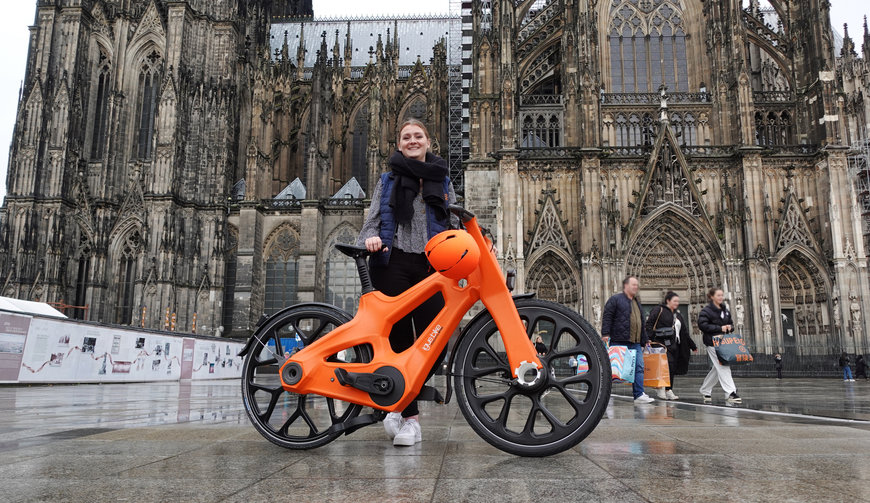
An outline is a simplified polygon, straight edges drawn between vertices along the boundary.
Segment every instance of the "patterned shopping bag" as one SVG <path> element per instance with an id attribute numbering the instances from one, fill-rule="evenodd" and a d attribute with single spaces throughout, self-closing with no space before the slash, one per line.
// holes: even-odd
<path id="1" fill-rule="evenodd" d="M 610 361 L 612 378 L 614 382 L 621 382 L 627 384 L 634 383 L 636 359 L 637 358 L 636 351 L 625 346 L 617 346 L 608 347 L 608 354 Z"/>
<path id="2" fill-rule="evenodd" d="M 576 358 L 578 364 L 577 367 L 577 374 L 584 374 L 588 372 L 589 368 L 588 361 L 585 355 L 577 355 Z"/>

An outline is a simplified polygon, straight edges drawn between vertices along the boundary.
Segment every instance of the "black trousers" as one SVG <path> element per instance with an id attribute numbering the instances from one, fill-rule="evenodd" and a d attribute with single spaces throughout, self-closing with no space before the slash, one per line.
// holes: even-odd
<path id="1" fill-rule="evenodd" d="M 434 272 L 423 254 L 407 253 L 397 248 L 393 248 L 388 265 L 384 267 L 375 267 L 371 269 L 372 280 L 376 289 L 389 296 L 399 295 Z M 423 303 L 408 315 L 394 324 L 389 338 L 391 346 L 394 352 L 399 353 L 411 347 L 422 332 L 437 315 L 444 306 L 444 301 L 442 295 L 438 293 Z M 410 417 L 419 414 L 418 403 L 414 399 L 402 413 L 402 417 Z M 444 356 L 444 352 L 429 373 L 429 378 L 433 375 Z"/>

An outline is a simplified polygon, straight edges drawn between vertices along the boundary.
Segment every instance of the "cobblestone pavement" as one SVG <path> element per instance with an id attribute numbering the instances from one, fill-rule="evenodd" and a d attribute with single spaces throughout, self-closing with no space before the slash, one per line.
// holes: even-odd
<path id="1" fill-rule="evenodd" d="M 290 451 L 270 444 L 255 431 L 242 408 L 239 381 L 22 387 L 0 387 L 0 481 L 3 501 L 333 501 L 350 502 L 373 501 L 617 501 L 621 502 L 712 501 L 867 501 L 870 458 L 870 383 L 821 380 L 737 379 L 745 403 L 738 407 L 725 407 L 721 391 L 714 390 L 714 405 L 702 405 L 697 389 L 700 378 L 678 378 L 675 389 L 681 400 L 636 406 L 625 396 L 629 388 L 617 385 L 605 418 L 588 438 L 572 450 L 546 458 L 518 458 L 491 447 L 471 430 L 454 403 L 445 406 L 422 404 L 423 443 L 407 448 L 393 447 L 377 424 L 311 451 Z"/>

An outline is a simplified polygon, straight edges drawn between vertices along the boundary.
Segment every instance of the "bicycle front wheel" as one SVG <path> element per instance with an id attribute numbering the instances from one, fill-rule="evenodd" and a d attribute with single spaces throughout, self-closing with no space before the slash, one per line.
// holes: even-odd
<path id="1" fill-rule="evenodd" d="M 517 384 L 513 379 L 501 336 L 491 315 L 486 315 L 473 322 L 458 345 L 454 370 L 457 399 L 460 409 L 472 428 L 487 442 L 503 451 L 522 456 L 546 456 L 558 453 L 575 446 L 592 432 L 605 412 L 611 389 L 611 373 L 606 348 L 591 325 L 577 313 L 561 305 L 536 299 L 523 299 L 515 302 L 520 318 L 525 322 L 529 336 L 533 341 L 539 334 L 549 350 L 540 358 L 544 366 L 540 384 L 530 389 Z M 571 373 L 569 362 L 572 356 L 578 360 L 579 368 L 576 374 Z"/>

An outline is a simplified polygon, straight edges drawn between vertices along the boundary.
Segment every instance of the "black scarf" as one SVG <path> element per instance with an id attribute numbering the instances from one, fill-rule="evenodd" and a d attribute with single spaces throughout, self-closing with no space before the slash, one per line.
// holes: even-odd
<path id="1" fill-rule="evenodd" d="M 407 224 L 413 219 L 413 201 L 420 191 L 420 182 L 422 178 L 422 196 L 423 200 L 435 214 L 436 219 L 442 221 L 447 219 L 449 215 L 447 202 L 443 188 L 444 179 L 449 175 L 447 161 L 431 153 L 427 153 L 425 162 L 407 158 L 398 150 L 388 160 L 395 178 L 389 204 L 394 210 L 397 222 Z"/>

